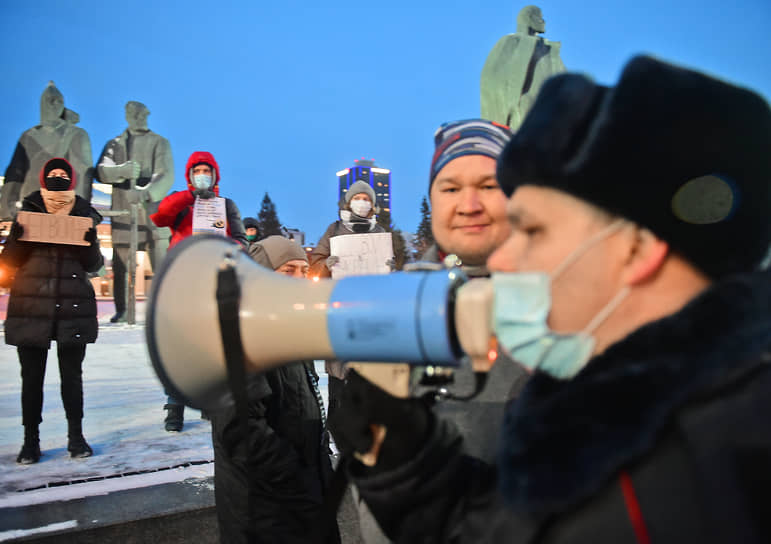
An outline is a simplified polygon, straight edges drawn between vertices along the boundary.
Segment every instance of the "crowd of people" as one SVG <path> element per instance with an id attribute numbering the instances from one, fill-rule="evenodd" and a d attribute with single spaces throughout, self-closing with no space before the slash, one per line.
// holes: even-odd
<path id="1" fill-rule="evenodd" d="M 319 531 L 331 477 L 329 430 L 343 456 L 342 466 L 363 502 L 360 514 L 377 520 L 362 532 L 365 542 L 767 542 L 771 537 L 764 487 L 771 476 L 771 433 L 764 418 L 771 406 L 771 282 L 766 268 L 771 240 L 771 111 L 765 99 L 749 90 L 648 57 L 636 57 L 626 66 L 615 87 L 600 86 L 585 76 L 567 73 L 550 78 L 518 131 L 480 118 L 443 123 L 435 133 L 428 185 L 434 245 L 423 256 L 423 260 L 460 266 L 469 278 L 490 278 L 493 288 L 492 322 L 499 352 L 484 389 L 471 399 L 429 403 L 425 385 L 414 384 L 411 398 L 395 398 L 336 361 L 328 361 L 330 404 L 323 406 L 313 361 L 298 361 L 248 378 L 248 421 L 234 408 L 211 413 L 217 511 L 222 542 L 340 542 L 338 530 Z M 94 296 L 86 277 L 103 263 L 93 226 L 80 246 L 23 241 L 23 226 L 15 221 L 0 262 L 13 270 L 5 343 L 17 346 L 21 365 L 24 443 L 17 462 L 34 463 L 40 459 L 38 428 L 42 412 L 42 384 L 49 341 L 56 340 L 72 457 L 91 455 L 80 425 L 83 414 L 81 363 L 97 332 Z M 340 261 L 330 248 L 331 237 L 378 232 L 374 192 L 365 181 L 354 182 L 339 204 L 339 219 L 331 224 L 309 256 L 297 243 L 281 236 L 260 237 L 258 220 L 241 217 L 230 198 L 219 209 L 208 202 L 220 195 L 219 167 L 210 152 L 194 152 L 186 164 L 187 189 L 167 195 L 150 218 L 156 226 L 171 228 L 171 244 L 208 229 L 232 239 L 262 267 L 293 278 L 329 277 Z M 21 209 L 93 218 L 94 227 L 102 217 L 73 191 L 76 177 L 64 159 L 54 158 L 40 171 L 40 190 L 27 197 Z M 166 430 L 182 430 L 184 406 L 169 395 Z M 470 369 L 456 371 L 454 389 L 467 392 L 479 383 Z M 361 463 L 362 454 L 378 452 L 376 463 Z M 205 213 L 211 221 L 202 228 L 196 216 Z"/>

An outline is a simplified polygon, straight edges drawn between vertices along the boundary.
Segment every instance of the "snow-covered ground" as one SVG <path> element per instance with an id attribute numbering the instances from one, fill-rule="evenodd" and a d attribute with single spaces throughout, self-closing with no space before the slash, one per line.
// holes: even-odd
<path id="1" fill-rule="evenodd" d="M 42 458 L 38 464 L 19 466 L 15 461 L 23 440 L 20 397 L 20 369 L 15 348 L 0 342 L 0 508 L 27 505 L 108 493 L 116 490 L 211 476 L 213 455 L 209 422 L 200 418 L 200 412 L 187 407 L 183 433 L 167 433 L 163 427 L 165 395 L 149 361 L 144 339 L 143 315 L 140 308 L 138 314 L 139 325 L 111 324 L 101 317 L 99 337 L 96 343 L 88 346 L 83 367 L 84 391 L 84 435 L 94 450 L 94 456 L 81 460 L 71 460 L 67 451 L 67 426 L 59 391 L 59 377 L 55 346 L 50 350 L 44 390 L 43 422 L 40 427 Z M 322 395 L 327 402 L 327 378 L 320 367 Z"/>

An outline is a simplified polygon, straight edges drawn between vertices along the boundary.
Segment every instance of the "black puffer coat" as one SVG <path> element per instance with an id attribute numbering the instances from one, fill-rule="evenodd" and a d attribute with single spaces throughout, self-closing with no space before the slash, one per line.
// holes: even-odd
<path id="1" fill-rule="evenodd" d="M 222 543 L 266 542 L 296 543 L 307 542 L 319 531 L 318 520 L 324 494 L 332 472 L 321 416 L 321 409 L 313 388 L 316 377 L 312 361 L 295 363 L 252 376 L 246 386 L 249 400 L 248 437 L 243 437 L 235 407 L 211 414 L 213 442 L 215 454 L 215 497 Z M 337 542 L 336 532 L 327 542 Z M 251 503 L 251 512 L 246 508 Z"/>
<path id="2" fill-rule="evenodd" d="M 80 246 L 18 241 L 15 237 L 9 237 L 0 256 L 0 260 L 6 267 L 17 268 L 11 290 L 5 326 L 5 342 L 9 345 L 49 348 L 51 339 L 62 345 L 94 343 L 98 334 L 97 312 L 95 294 L 87 273 L 96 271 L 102 266 L 103 260 L 98 240 L 89 246 Z M 94 227 L 103 219 L 85 200 L 78 196 L 69 215 L 93 218 Z M 22 207 L 23 211 L 47 213 L 41 194 L 38 190 L 25 198 Z"/>
<path id="3" fill-rule="evenodd" d="M 729 542 L 756 543 L 771 541 L 768 490 L 771 474 L 771 332 L 771 273 L 764 272 L 722 280 L 674 315 L 642 327 L 595 358 L 572 380 L 560 381 L 537 372 L 526 385 L 519 399 L 507 407 L 498 465 L 494 468 L 462 454 L 462 440 L 456 431 L 439 419 L 420 452 L 397 470 L 368 476 L 357 468 L 359 490 L 387 534 L 401 542 L 634 543 Z"/>

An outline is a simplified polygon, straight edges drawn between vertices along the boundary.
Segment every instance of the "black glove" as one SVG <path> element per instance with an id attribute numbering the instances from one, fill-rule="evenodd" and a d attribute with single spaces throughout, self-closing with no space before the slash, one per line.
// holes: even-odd
<path id="1" fill-rule="evenodd" d="M 93 245 L 96 243 L 97 237 L 97 232 L 95 227 L 91 227 L 93 228 L 88 229 L 85 234 L 83 239 Z"/>
<path id="2" fill-rule="evenodd" d="M 24 232 L 23 226 L 19 222 L 14 221 L 9 232 L 9 238 L 18 239 L 23 236 Z"/>
<path id="3" fill-rule="evenodd" d="M 214 192 L 209 189 L 197 189 L 193 191 L 193 195 L 204 199 L 208 199 L 212 198 L 216 196 Z"/>
<path id="4" fill-rule="evenodd" d="M 392 396 L 363 378 L 354 370 L 350 370 L 340 398 L 340 406 L 330 418 L 328 425 L 341 452 L 348 454 L 354 452 L 367 453 L 374 443 L 370 424 L 383 425 L 386 429 L 386 435 L 374 467 L 369 469 L 370 473 L 393 469 L 412 459 L 419 450 L 433 427 L 435 417 L 424 400 L 412 398 L 403 399 Z"/>

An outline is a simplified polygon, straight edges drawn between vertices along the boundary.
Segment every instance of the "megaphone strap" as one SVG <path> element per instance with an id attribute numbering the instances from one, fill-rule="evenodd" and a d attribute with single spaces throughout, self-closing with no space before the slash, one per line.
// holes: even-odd
<path id="1" fill-rule="evenodd" d="M 246 384 L 245 359 L 240 329 L 239 314 L 241 291 L 235 268 L 231 262 L 226 261 L 218 270 L 216 296 L 221 339 L 225 358 L 228 381 L 235 403 L 236 414 L 243 439 L 239 444 L 246 449 L 246 459 L 249 455 L 248 398 Z M 252 523 L 252 493 L 251 486 L 247 484 L 247 517 L 246 530 L 250 542 L 254 536 L 254 523 Z M 251 482 L 250 474 L 247 474 L 247 482 Z M 246 470 L 250 470 L 247 465 Z"/>

